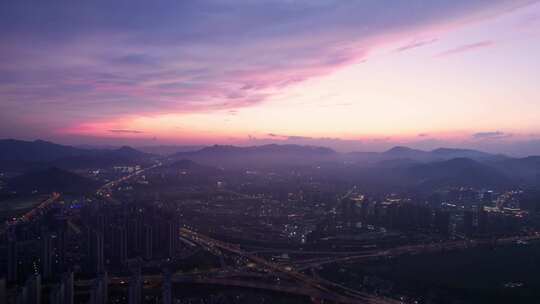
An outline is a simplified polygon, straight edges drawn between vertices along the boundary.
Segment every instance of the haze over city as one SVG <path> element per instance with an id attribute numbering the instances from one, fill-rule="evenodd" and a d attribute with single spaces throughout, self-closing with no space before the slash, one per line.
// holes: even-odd
<path id="1" fill-rule="evenodd" d="M 192 2 L 164 1 L 154 5 L 139 1 L 76 3 L 65 1 L 38 3 L 30 1 L 2 2 L 0 23 L 4 31 L 0 38 L 0 137 L 49 140 L 66 144 L 196 145 L 222 144 L 251 145 L 266 143 L 292 143 L 327 146 L 342 151 L 379 151 L 400 145 L 431 149 L 443 146 L 475 148 L 494 152 L 524 155 L 540 153 L 539 62 L 535 57 L 540 51 L 540 5 L 535 1 L 476 1 L 408 1 L 390 5 L 380 1 L 202 1 Z"/>

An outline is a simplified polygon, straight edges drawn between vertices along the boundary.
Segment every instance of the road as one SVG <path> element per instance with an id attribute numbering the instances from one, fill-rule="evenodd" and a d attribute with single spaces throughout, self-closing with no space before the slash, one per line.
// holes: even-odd
<path id="1" fill-rule="evenodd" d="M 13 220 L 8 221 L 4 224 L 0 230 L 0 235 L 3 235 L 9 228 L 20 224 L 29 222 L 44 213 L 48 207 L 49 207 L 54 203 L 61 197 L 60 193 L 54 192 L 51 196 L 21 216 Z"/>
<path id="2" fill-rule="evenodd" d="M 307 269 L 314 268 L 327 264 L 349 262 L 359 262 L 363 260 L 368 260 L 384 258 L 391 258 L 403 255 L 410 255 L 455 250 L 463 250 L 485 245 L 500 246 L 513 244 L 520 242 L 539 241 L 540 237 L 538 233 L 527 236 L 516 236 L 497 239 L 448 241 L 438 243 L 402 246 L 384 250 L 374 250 L 347 256 L 335 256 L 319 259 L 313 259 L 288 265 L 273 263 L 242 249 L 237 245 L 219 241 L 186 228 L 182 228 L 180 234 L 184 237 L 216 253 L 216 248 L 239 255 L 266 269 L 282 274 L 308 287 L 300 290 L 298 294 L 306 294 L 323 299 L 331 300 L 342 303 L 400 303 L 391 299 L 381 298 L 362 292 L 357 291 L 324 279 L 311 277 L 299 272 Z M 217 278 L 198 278 L 200 282 L 227 284 L 227 278 L 219 282 Z M 261 288 L 266 288 L 264 283 L 252 283 Z M 194 282 L 198 281 L 192 278 Z M 287 292 L 284 288 L 282 291 Z"/>
<path id="3" fill-rule="evenodd" d="M 391 258 L 403 255 L 414 255 L 426 253 L 430 253 L 453 250 L 461 250 L 488 245 L 500 246 L 514 244 L 520 241 L 536 241 L 540 240 L 540 234 L 534 234 L 536 235 L 524 236 L 516 236 L 491 240 L 476 240 L 452 241 L 429 244 L 413 245 L 407 245 L 379 251 L 370 251 L 365 253 L 343 257 L 332 257 L 317 259 L 311 259 L 307 261 L 295 263 L 296 270 L 302 270 L 319 267 L 327 264 L 349 262 L 359 262 L 363 260 L 367 260 L 385 258 Z"/>
<path id="4" fill-rule="evenodd" d="M 99 196 L 106 196 L 108 193 L 110 196 L 110 192 L 113 187 L 117 186 L 123 182 L 124 182 L 149 170 L 162 166 L 161 162 L 158 163 L 152 166 L 135 171 L 135 172 L 128 175 L 122 177 L 116 180 L 112 181 L 109 182 L 100 187 L 96 192 Z"/>
<path id="5" fill-rule="evenodd" d="M 243 257 L 249 260 L 263 269 L 271 271 L 283 275 L 288 278 L 298 282 L 307 287 L 302 290 L 302 294 L 307 293 L 314 298 L 324 299 L 339 303 L 355 303 L 392 304 L 401 302 L 391 299 L 378 297 L 365 293 L 353 290 L 337 284 L 308 276 L 283 265 L 270 262 L 258 256 L 249 253 L 242 250 L 239 246 L 214 239 L 186 228 L 181 228 L 180 231 L 181 236 L 201 245 L 210 248 L 218 248 Z"/>

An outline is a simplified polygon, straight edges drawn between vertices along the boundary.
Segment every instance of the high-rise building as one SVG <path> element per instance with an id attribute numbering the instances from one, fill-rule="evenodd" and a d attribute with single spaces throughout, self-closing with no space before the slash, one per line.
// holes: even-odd
<path id="1" fill-rule="evenodd" d="M 101 213 L 97 215 L 95 221 L 95 229 L 99 232 L 104 233 L 105 231 L 105 227 L 106 219 L 104 215 L 104 214 Z"/>
<path id="2" fill-rule="evenodd" d="M 45 280 L 50 279 L 52 274 L 53 257 L 53 253 L 52 236 L 50 232 L 46 231 L 42 231 L 41 238 L 41 272 Z"/>
<path id="3" fill-rule="evenodd" d="M 176 221 L 169 219 L 164 220 L 164 219 L 160 217 L 156 217 L 152 219 L 153 239 L 153 243 L 154 251 L 153 249 L 154 254 L 162 258 L 170 258 L 174 256 L 178 245 L 179 226 Z"/>
<path id="4" fill-rule="evenodd" d="M 98 278 L 98 280 L 100 283 L 102 291 L 102 299 L 101 297 L 102 302 L 100 303 L 107 304 L 108 302 L 108 282 L 109 284 L 108 276 L 106 272 L 103 272 Z"/>
<path id="5" fill-rule="evenodd" d="M 38 274 L 34 275 L 31 275 L 27 280 L 25 284 L 25 286 L 27 293 L 27 299 L 26 297 L 27 304 L 40 304 L 41 302 L 41 276 Z"/>
<path id="6" fill-rule="evenodd" d="M 88 255 L 89 261 L 89 268 L 92 272 L 97 273 L 104 273 L 104 240 L 102 232 L 90 229 L 89 234 L 89 242 L 88 246 L 89 250 Z"/>
<path id="7" fill-rule="evenodd" d="M 66 263 L 67 242 L 66 237 L 67 223 L 64 221 L 59 225 L 60 229 L 56 234 L 56 262 L 54 263 L 57 267 L 55 270 L 53 266 L 53 272 L 58 271 L 56 272 L 61 272 L 65 271 Z"/>
<path id="8" fill-rule="evenodd" d="M 128 300 L 129 304 L 140 304 L 142 299 L 142 280 L 140 267 L 136 267 L 138 268 L 134 269 L 129 281 L 128 292 Z"/>
<path id="9" fill-rule="evenodd" d="M 18 261 L 17 242 L 15 232 L 10 230 L 8 233 L 7 260 L 7 278 L 8 282 L 16 282 L 18 278 Z"/>
<path id="10" fill-rule="evenodd" d="M 164 275 L 162 289 L 162 303 L 165 304 L 171 304 L 172 302 L 172 291 L 171 274 L 170 269 L 166 268 L 163 275 Z"/>
<path id="11" fill-rule="evenodd" d="M 93 304 L 106 304 L 108 301 L 108 278 L 106 273 L 102 273 L 97 276 L 92 287 L 90 295 L 90 303 Z"/>
<path id="12" fill-rule="evenodd" d="M 62 304 L 66 303 L 64 298 L 65 294 L 64 286 L 62 282 L 51 287 L 49 294 L 49 303 L 52 304 Z"/>
<path id="13" fill-rule="evenodd" d="M 446 211 L 441 210 L 437 210 L 435 213 L 435 227 L 436 231 L 444 235 L 448 235 L 450 232 L 450 213 Z"/>
<path id="14" fill-rule="evenodd" d="M 126 262 L 128 249 L 127 248 L 127 231 L 125 227 L 121 225 L 116 225 L 118 226 L 113 226 L 112 231 L 112 254 L 115 259 L 120 263 Z"/>
<path id="15" fill-rule="evenodd" d="M 17 291 L 16 300 L 16 304 L 28 304 L 29 302 L 28 290 L 27 286 L 21 286 Z"/>
<path id="16" fill-rule="evenodd" d="M 141 254 L 141 252 L 145 250 L 142 249 L 144 242 L 144 229 L 142 221 L 142 216 L 136 214 L 134 218 L 132 218 L 127 221 L 128 243 L 127 247 L 129 251 L 128 257 L 133 257 L 133 254 Z"/>
<path id="17" fill-rule="evenodd" d="M 179 231 L 179 226 L 176 221 L 172 220 L 170 220 L 166 222 L 165 228 L 165 232 L 166 248 L 165 257 L 171 258 L 175 255 L 177 247 Z"/>
<path id="18" fill-rule="evenodd" d="M 69 271 L 69 272 L 63 274 L 61 281 L 64 288 L 64 303 L 67 304 L 73 304 L 74 302 L 74 277 L 73 272 Z"/>
<path id="19" fill-rule="evenodd" d="M 168 220 L 161 223 L 160 228 L 160 240 L 166 245 L 161 248 L 162 256 L 169 258 L 174 257 L 176 250 L 178 246 L 178 238 L 180 226 L 176 220 Z"/>
<path id="20" fill-rule="evenodd" d="M 478 226 L 478 232 L 482 234 L 484 234 L 488 232 L 488 213 L 485 211 L 484 204 L 480 204 L 477 206 L 476 213 L 477 220 Z"/>
<path id="21" fill-rule="evenodd" d="M 463 216 L 463 229 L 465 236 L 469 237 L 473 236 L 474 232 L 474 227 L 473 223 L 474 215 L 472 211 L 470 210 L 465 210 Z"/>
<path id="22" fill-rule="evenodd" d="M 7 303 L 6 285 L 6 279 L 4 278 L 0 278 L 0 303 Z"/>
<path id="23" fill-rule="evenodd" d="M 144 244 L 143 248 L 144 250 L 143 255 L 146 260 L 152 259 L 153 253 L 153 230 L 152 226 L 148 225 L 144 225 L 144 234 L 143 232 L 144 238 Z"/>

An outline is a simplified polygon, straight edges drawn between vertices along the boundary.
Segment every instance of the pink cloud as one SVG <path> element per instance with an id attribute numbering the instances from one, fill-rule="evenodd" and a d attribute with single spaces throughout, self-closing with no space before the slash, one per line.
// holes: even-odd
<path id="1" fill-rule="evenodd" d="M 435 43 L 436 42 L 440 39 L 436 38 L 431 38 L 433 39 L 423 40 L 415 40 L 396 49 L 394 50 L 397 52 L 401 52 L 416 48 L 417 48 Z"/>
<path id="2" fill-rule="evenodd" d="M 82 6 L 36 7 L 30 19 L 26 10 L 5 12 L 14 16 L 0 21 L 9 34 L 0 38 L 0 42 L 5 48 L 0 58 L 0 110 L 11 115 L 24 115 L 40 121 L 49 120 L 51 129 L 69 126 L 76 131 L 78 125 L 102 121 L 115 121 L 131 115 L 148 115 L 234 109 L 259 104 L 283 88 L 308 79 L 329 74 L 343 67 L 366 59 L 370 51 L 387 43 L 395 43 L 419 33 L 429 37 L 473 21 L 504 13 L 530 1 L 485 1 L 463 0 L 450 3 L 436 2 L 404 2 L 393 5 L 376 2 L 336 2 L 300 1 L 295 6 L 282 2 L 246 5 L 186 3 L 179 9 L 173 1 L 156 11 L 156 6 L 130 5 L 129 9 L 115 9 L 95 7 L 95 16 Z M 427 40 L 403 45 L 403 50 L 435 42 Z M 452 51 L 455 53 L 486 46 L 473 44 Z M 98 130 L 125 129 L 124 125 L 112 125 Z M 61 19 L 78 13 L 86 18 Z M 0 121 L 0 129 L 9 129 L 8 125 Z M 24 22 L 14 25 L 1 22 Z"/>
<path id="3" fill-rule="evenodd" d="M 471 51 L 481 49 L 492 47 L 496 44 L 493 41 L 489 40 L 484 40 L 486 41 L 482 41 L 474 43 L 462 45 L 445 51 L 438 54 L 434 57 L 445 57 L 454 55 Z"/>

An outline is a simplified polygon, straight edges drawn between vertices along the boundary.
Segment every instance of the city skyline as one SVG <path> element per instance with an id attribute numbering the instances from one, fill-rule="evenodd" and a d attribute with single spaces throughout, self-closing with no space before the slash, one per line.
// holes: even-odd
<path id="1" fill-rule="evenodd" d="M 398 144 L 425 149 L 441 147 L 464 147 L 517 155 L 540 154 L 539 93 L 537 83 L 540 67 L 534 57 L 540 50 L 540 5 L 535 1 L 416 1 L 388 6 L 381 2 L 281 1 L 251 3 L 208 1 L 193 3 L 166 2 L 150 7 L 139 2 L 121 3 L 94 2 L 80 6 L 61 1 L 46 5 L 22 1 L 2 4 L 0 24 L 6 29 L 0 40 L 3 46 L 0 56 L 0 138 L 43 139 L 68 144 L 97 144 L 124 143 L 137 146 L 166 144 L 185 145 L 290 143 L 327 146 L 340 151 L 382 151 Z"/>

